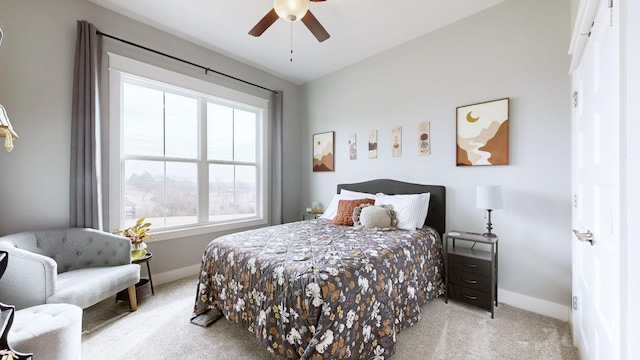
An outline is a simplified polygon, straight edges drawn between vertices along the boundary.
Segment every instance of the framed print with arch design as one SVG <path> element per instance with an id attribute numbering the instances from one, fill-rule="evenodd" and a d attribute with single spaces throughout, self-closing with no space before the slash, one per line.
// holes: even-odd
<path id="1" fill-rule="evenodd" d="M 457 107 L 456 114 L 456 124 L 457 128 L 456 135 L 456 166 L 493 165 L 508 165 L 508 159 L 509 137 L 508 133 L 509 121 L 509 97 L 496 100 L 463 106 Z"/>

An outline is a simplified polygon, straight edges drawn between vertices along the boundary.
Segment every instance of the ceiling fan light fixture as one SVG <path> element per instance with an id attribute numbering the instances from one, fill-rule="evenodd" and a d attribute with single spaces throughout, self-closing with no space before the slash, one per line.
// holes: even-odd
<path id="1" fill-rule="evenodd" d="M 307 0 L 274 0 L 274 4 L 273 7 L 279 17 L 285 20 L 292 22 L 300 20 L 304 17 L 307 12 L 309 8 Z"/>

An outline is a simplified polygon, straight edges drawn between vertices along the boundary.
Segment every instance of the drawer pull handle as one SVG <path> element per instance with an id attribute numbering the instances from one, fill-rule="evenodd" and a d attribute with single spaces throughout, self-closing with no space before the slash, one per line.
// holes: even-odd
<path id="1" fill-rule="evenodd" d="M 462 296 L 470 300 L 475 300 L 473 301 L 477 300 L 477 297 L 473 296 L 465 295 L 467 294 L 462 294 Z"/>
<path id="2" fill-rule="evenodd" d="M 476 268 L 477 266 L 476 264 L 472 264 L 463 262 L 460 263 L 464 266 L 465 266 L 473 268 Z"/>
<path id="3" fill-rule="evenodd" d="M 463 278 L 462 279 L 463 281 L 470 284 L 477 284 L 477 281 L 475 280 L 470 280 Z"/>

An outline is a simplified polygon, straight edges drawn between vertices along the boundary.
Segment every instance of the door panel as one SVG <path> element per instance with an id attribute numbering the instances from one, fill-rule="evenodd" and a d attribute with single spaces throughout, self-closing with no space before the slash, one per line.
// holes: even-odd
<path id="1" fill-rule="evenodd" d="M 620 355 L 620 265 L 619 249 L 620 167 L 619 102 L 619 56 L 617 16 L 617 9 L 609 7 L 610 2 L 601 0 L 598 4 L 590 35 L 573 79 L 574 89 L 578 94 L 578 101 L 574 111 L 574 188 L 576 199 L 573 218 L 573 227 L 581 232 L 592 231 L 595 243 L 573 241 L 573 292 L 577 299 L 573 314 L 574 341 L 583 359 L 617 359 Z"/>

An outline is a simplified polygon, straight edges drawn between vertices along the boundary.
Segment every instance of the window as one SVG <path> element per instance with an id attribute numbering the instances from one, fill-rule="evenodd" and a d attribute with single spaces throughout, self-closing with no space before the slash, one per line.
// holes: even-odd
<path id="1" fill-rule="evenodd" d="M 129 226 L 142 216 L 152 223 L 154 231 L 169 233 L 182 232 L 186 235 L 211 231 L 266 223 L 266 126 L 267 100 L 240 93 L 206 82 L 145 64 L 113 54 L 109 54 L 110 68 L 110 180 L 110 205 L 110 222 L 114 227 Z"/>

